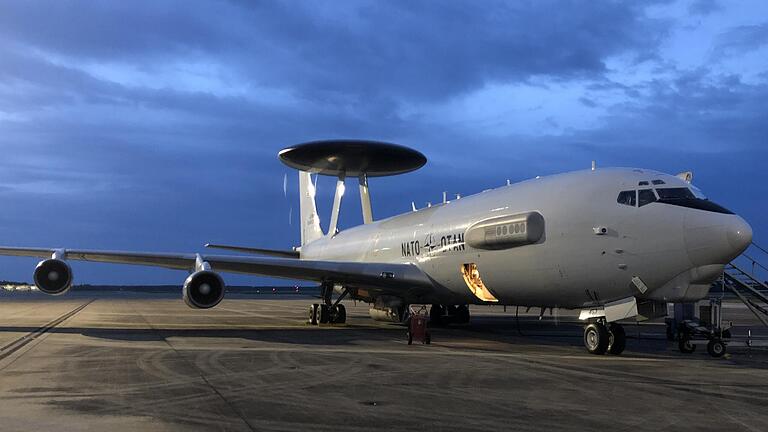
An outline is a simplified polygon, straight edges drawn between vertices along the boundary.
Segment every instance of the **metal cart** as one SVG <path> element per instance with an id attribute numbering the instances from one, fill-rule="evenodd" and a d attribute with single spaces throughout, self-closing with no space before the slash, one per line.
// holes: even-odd
<path id="1" fill-rule="evenodd" d="M 417 310 L 415 310 L 411 307 L 409 307 L 409 318 L 407 336 L 408 344 L 411 345 L 415 339 L 425 344 L 430 344 L 431 340 L 431 335 L 428 326 L 429 317 L 426 305 L 421 307 Z"/>

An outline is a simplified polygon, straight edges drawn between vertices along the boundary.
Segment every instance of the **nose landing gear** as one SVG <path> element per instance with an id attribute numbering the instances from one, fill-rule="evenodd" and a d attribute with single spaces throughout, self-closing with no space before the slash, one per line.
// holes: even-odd
<path id="1" fill-rule="evenodd" d="M 603 354 L 608 353 L 614 355 L 622 354 L 626 346 L 626 336 L 623 327 L 617 323 L 606 323 L 603 321 L 597 321 L 587 324 L 584 328 L 584 344 L 588 352 L 592 354 Z"/>

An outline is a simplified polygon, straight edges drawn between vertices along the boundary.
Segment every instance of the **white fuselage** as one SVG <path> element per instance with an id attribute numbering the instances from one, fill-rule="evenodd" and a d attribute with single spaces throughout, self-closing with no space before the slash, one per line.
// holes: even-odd
<path id="1" fill-rule="evenodd" d="M 430 301 L 446 304 L 485 303 L 470 290 L 461 271 L 463 264 L 474 263 L 484 284 L 502 304 L 574 308 L 600 304 L 633 296 L 665 301 L 692 301 L 706 296 L 710 285 L 722 271 L 724 265 L 741 253 L 751 241 L 751 228 L 737 215 L 657 202 L 640 207 L 617 203 L 620 191 L 660 188 L 689 188 L 690 184 L 676 177 L 649 170 L 614 168 L 574 172 L 529 180 L 349 229 L 302 246 L 301 259 L 371 262 L 413 263 L 432 279 L 440 294 Z M 535 243 L 494 250 L 473 248 L 465 240 L 466 229 L 481 221 L 501 216 L 520 214 L 537 211 L 544 219 L 544 235 Z M 661 180 L 665 185 L 639 186 L 639 182 Z"/>

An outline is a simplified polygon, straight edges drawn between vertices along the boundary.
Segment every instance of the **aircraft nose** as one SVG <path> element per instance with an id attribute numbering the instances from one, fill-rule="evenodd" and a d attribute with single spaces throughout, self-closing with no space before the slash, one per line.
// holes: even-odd
<path id="1" fill-rule="evenodd" d="M 738 256 L 751 244 L 752 240 L 753 232 L 751 227 L 742 217 L 736 216 L 735 220 L 731 221 L 726 227 L 726 234 L 728 241 L 733 249 L 733 252 Z"/>
<path id="2" fill-rule="evenodd" d="M 742 253 L 750 244 L 752 240 L 752 230 L 749 224 L 742 218 L 736 215 L 704 212 L 696 212 L 687 216 L 685 222 L 685 243 L 688 255 L 692 263 L 698 266 L 714 264 L 727 264 Z"/>

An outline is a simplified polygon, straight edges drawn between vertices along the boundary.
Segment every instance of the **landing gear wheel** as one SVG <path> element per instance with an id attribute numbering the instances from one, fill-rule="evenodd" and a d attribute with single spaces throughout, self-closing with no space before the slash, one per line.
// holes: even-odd
<path id="1" fill-rule="evenodd" d="M 607 350 L 608 354 L 617 355 L 621 354 L 624 350 L 626 346 L 626 337 L 625 332 L 622 325 L 615 323 L 610 323 L 608 326 L 609 340 Z"/>
<path id="2" fill-rule="evenodd" d="M 311 304 L 309 308 L 309 316 L 308 323 L 311 325 L 317 325 L 318 323 L 318 310 L 320 306 L 319 304 Z"/>
<path id="3" fill-rule="evenodd" d="M 470 314 L 468 305 L 460 305 L 456 307 L 456 324 L 468 324 L 470 320 Z"/>
<path id="4" fill-rule="evenodd" d="M 696 348 L 696 345 L 692 344 L 689 336 L 687 335 L 681 334 L 678 344 L 679 350 L 682 353 L 689 354 L 694 352 Z"/>
<path id="5" fill-rule="evenodd" d="M 334 324 L 344 324 L 346 321 L 346 312 L 344 304 L 340 304 L 335 306 L 331 307 L 330 316 L 330 322 Z"/>
<path id="6" fill-rule="evenodd" d="M 325 304 L 321 304 L 318 309 L 317 312 L 317 322 L 320 324 L 324 324 L 329 323 L 330 319 L 330 306 Z"/>
<path id="7" fill-rule="evenodd" d="M 709 354 L 713 357 L 718 358 L 722 357 L 726 352 L 726 346 L 722 340 L 718 339 L 711 339 L 707 345 L 707 350 Z"/>
<path id="8" fill-rule="evenodd" d="M 609 340 L 609 335 L 605 326 L 600 323 L 590 323 L 584 327 L 584 344 L 590 354 L 604 354 L 608 348 Z"/>
<path id="9" fill-rule="evenodd" d="M 666 334 L 667 340 L 671 342 L 675 341 L 676 337 L 675 330 L 672 324 L 672 322 L 667 320 L 666 322 L 665 320 Z"/>
<path id="10" fill-rule="evenodd" d="M 434 327 L 439 327 L 443 325 L 443 317 L 444 309 L 442 305 L 437 304 L 433 304 L 430 309 L 430 325 Z"/>

